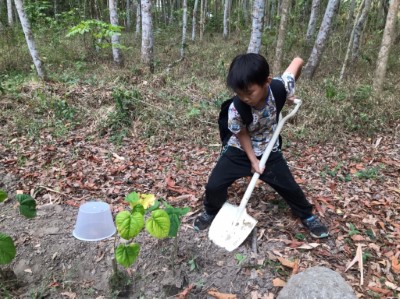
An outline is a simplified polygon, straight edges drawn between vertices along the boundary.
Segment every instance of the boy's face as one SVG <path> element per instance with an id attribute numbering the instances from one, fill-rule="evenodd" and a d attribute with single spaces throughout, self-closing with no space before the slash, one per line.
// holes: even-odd
<path id="1" fill-rule="evenodd" d="M 265 101 L 268 94 L 268 88 L 270 83 L 272 79 L 271 77 L 268 77 L 265 83 L 261 86 L 257 84 L 252 84 L 248 86 L 247 90 L 240 90 L 236 91 L 237 94 L 241 101 L 251 106 L 259 109 L 264 107 L 265 105 Z"/>

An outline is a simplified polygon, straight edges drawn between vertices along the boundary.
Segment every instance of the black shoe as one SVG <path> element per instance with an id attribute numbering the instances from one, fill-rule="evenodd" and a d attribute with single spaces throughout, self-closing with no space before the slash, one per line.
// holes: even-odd
<path id="1" fill-rule="evenodd" d="M 314 215 L 310 217 L 302 220 L 303 225 L 309 230 L 312 237 L 317 238 L 325 238 L 329 236 L 329 233 L 327 227 L 321 223 L 319 219 L 315 216 Z"/>
<path id="2" fill-rule="evenodd" d="M 194 229 L 198 231 L 203 230 L 209 227 L 215 217 L 215 215 L 211 215 L 204 211 L 204 212 L 197 216 L 197 217 L 194 222 Z"/>

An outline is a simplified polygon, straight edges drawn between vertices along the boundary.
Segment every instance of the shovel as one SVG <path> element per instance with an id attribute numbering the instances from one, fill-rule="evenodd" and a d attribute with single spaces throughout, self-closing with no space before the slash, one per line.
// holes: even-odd
<path id="1" fill-rule="evenodd" d="M 253 176 L 240 203 L 239 207 L 225 202 L 224 204 L 214 219 L 210 227 L 208 235 L 211 241 L 230 252 L 237 248 L 248 237 L 258 221 L 246 213 L 246 206 L 254 189 L 256 183 L 260 176 L 260 174 L 256 172 Z M 277 127 L 262 156 L 260 163 L 260 167 L 264 167 L 267 160 L 285 122 L 296 114 L 302 102 L 300 99 L 295 99 L 294 102 L 295 106 L 291 112 L 287 114 L 284 118 L 279 120 Z"/>

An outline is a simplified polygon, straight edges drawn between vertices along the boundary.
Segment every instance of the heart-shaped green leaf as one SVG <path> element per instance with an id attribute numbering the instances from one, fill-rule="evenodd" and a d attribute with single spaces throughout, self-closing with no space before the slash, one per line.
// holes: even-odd
<path id="1" fill-rule="evenodd" d="M 134 208 L 139 202 L 139 194 L 135 192 L 132 192 L 126 196 L 125 199 L 130 204 L 131 208 Z"/>
<path id="2" fill-rule="evenodd" d="M 127 245 L 123 244 L 122 244 L 117 247 L 115 253 L 115 257 L 117 262 L 123 266 L 127 268 L 131 266 L 134 263 L 138 256 L 140 251 L 140 245 L 135 243 Z"/>
<path id="3" fill-rule="evenodd" d="M 154 237 L 160 239 L 167 237 L 169 233 L 170 227 L 170 219 L 168 214 L 163 210 L 156 210 L 151 213 L 151 217 L 146 221 L 146 228 L 149 233 Z"/>
<path id="4" fill-rule="evenodd" d="M 138 235 L 143 228 L 144 226 L 144 217 L 142 214 L 137 212 L 132 214 L 127 211 L 123 211 L 118 213 L 115 219 L 116 224 L 118 232 L 122 238 L 128 240 Z"/>
<path id="5" fill-rule="evenodd" d="M 11 237 L 2 233 L 0 233 L 0 264 L 7 264 L 11 262 L 14 258 L 16 254 L 16 250 L 15 246 Z"/>
<path id="6" fill-rule="evenodd" d="M 168 236 L 171 237 L 176 237 L 180 226 L 181 224 L 181 217 L 189 212 L 190 209 L 188 207 L 182 208 L 174 208 L 165 202 L 163 202 L 164 206 L 166 206 L 165 210 L 169 216 L 171 224 L 170 229 Z"/>
<path id="7" fill-rule="evenodd" d="M 4 201 L 6 198 L 7 200 L 8 195 L 5 191 L 0 189 L 0 203 Z"/>
<path id="8" fill-rule="evenodd" d="M 24 194 L 18 194 L 20 195 L 16 195 L 16 199 L 18 200 L 20 205 L 19 210 L 21 214 L 28 218 L 32 218 L 36 216 L 36 202 L 30 195 Z"/>

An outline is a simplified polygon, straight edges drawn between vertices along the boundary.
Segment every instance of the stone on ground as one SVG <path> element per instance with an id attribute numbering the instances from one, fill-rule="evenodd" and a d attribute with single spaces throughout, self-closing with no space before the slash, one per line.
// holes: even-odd
<path id="1" fill-rule="evenodd" d="M 285 286 L 278 295 L 277 299 L 355 299 L 356 295 L 350 286 L 345 281 L 340 274 L 328 268 L 317 266 L 308 269 L 291 277 Z"/>

